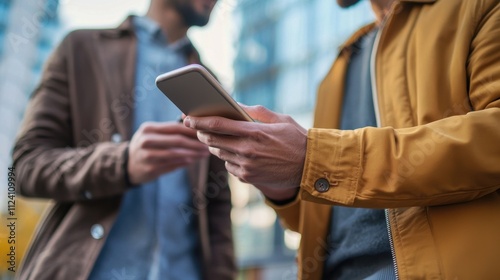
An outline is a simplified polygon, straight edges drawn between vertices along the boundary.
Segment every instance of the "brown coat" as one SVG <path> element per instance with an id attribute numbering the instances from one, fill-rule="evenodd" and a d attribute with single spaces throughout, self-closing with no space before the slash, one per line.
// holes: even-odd
<path id="1" fill-rule="evenodd" d="M 302 234 L 299 256 L 299 279 L 321 280 L 328 240 L 328 230 L 331 217 L 331 205 L 387 209 L 387 223 L 393 250 L 394 263 L 399 279 L 500 279 L 500 63 L 500 2 L 496 0 L 398 0 L 395 4 L 379 34 L 374 65 L 374 87 L 381 128 L 368 127 L 349 131 L 338 130 L 346 71 L 353 43 L 374 26 L 363 27 L 343 47 L 335 63 L 319 88 L 314 128 L 308 132 L 307 152 L 300 193 L 295 201 L 283 206 L 273 205 L 288 227 Z"/>
<path id="2" fill-rule="evenodd" d="M 48 61 L 40 84 L 34 93 L 26 113 L 25 120 L 15 147 L 13 156 L 19 180 L 19 190 L 22 195 L 54 199 L 55 204 L 40 225 L 18 275 L 18 279 L 83 279 L 87 278 L 113 224 L 118 212 L 122 196 L 131 186 L 126 183 L 124 169 L 133 113 L 133 95 L 136 54 L 136 39 L 130 18 L 116 29 L 76 31 L 67 36 Z M 234 259 L 230 218 L 230 194 L 223 162 L 213 157 L 190 166 L 190 177 L 193 188 L 193 213 L 198 219 L 202 247 L 200 253 L 205 279 L 234 279 L 236 270 Z M 95 225 L 101 225 L 104 229 L 104 236 L 98 240 L 91 236 L 91 228 Z M 197 53 L 192 46 L 185 50 L 190 62 L 200 62 Z"/>

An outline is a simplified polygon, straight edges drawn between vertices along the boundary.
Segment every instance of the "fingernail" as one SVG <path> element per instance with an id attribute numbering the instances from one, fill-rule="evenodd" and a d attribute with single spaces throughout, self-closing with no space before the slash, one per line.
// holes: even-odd
<path id="1" fill-rule="evenodd" d="M 184 125 L 187 127 L 191 127 L 190 118 L 191 117 L 186 117 L 184 120 Z"/>

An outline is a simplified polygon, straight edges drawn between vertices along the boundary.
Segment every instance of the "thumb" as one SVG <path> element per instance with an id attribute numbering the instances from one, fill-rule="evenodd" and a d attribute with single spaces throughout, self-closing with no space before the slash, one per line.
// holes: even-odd
<path id="1" fill-rule="evenodd" d="M 241 104 L 240 105 L 243 109 L 245 111 L 249 114 L 251 118 L 257 121 L 264 123 L 278 123 L 282 122 L 281 117 L 281 115 L 270 110 L 261 105 L 253 106 L 248 106 Z"/>

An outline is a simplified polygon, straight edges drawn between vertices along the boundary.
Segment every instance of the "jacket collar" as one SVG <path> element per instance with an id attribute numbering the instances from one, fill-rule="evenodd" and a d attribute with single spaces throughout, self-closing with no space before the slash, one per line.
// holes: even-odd
<path id="1" fill-rule="evenodd" d="M 116 39 L 128 36 L 134 36 L 135 31 L 133 23 L 133 15 L 129 15 L 118 27 L 110 29 L 102 29 L 98 35 L 99 36 L 105 38 Z"/>
<path id="2" fill-rule="evenodd" d="M 117 28 L 111 29 L 105 29 L 101 31 L 100 36 L 104 38 L 114 39 L 118 39 L 126 37 L 131 36 L 135 37 L 135 29 L 133 19 L 135 15 L 129 15 Z M 197 51 L 190 40 L 186 37 L 184 40 L 183 38 L 181 43 L 180 41 L 179 48 L 184 54 L 188 59 L 189 63 L 200 63 L 199 53 Z"/>
<path id="3" fill-rule="evenodd" d="M 346 41 L 338 48 L 341 53 L 346 50 L 350 49 L 351 46 L 363 36 L 377 27 L 375 23 L 371 23 L 361 28 L 356 32 Z M 396 0 L 400 2 L 411 3 L 432 4 L 438 1 L 439 0 Z"/>
<path id="4" fill-rule="evenodd" d="M 340 53 L 350 49 L 354 44 L 356 42 L 363 36 L 370 32 L 371 31 L 375 28 L 376 28 L 376 23 L 371 23 L 365 26 L 364 26 L 358 30 L 346 41 L 341 45 L 340 44 L 339 49 Z"/>
<path id="5" fill-rule="evenodd" d="M 433 3 L 439 1 L 437 0 L 398 0 L 401 2 L 406 2 L 421 3 Z"/>

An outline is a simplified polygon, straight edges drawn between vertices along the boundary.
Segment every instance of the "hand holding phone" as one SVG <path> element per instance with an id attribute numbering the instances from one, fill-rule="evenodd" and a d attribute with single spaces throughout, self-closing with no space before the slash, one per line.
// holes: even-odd
<path id="1" fill-rule="evenodd" d="M 156 80 L 156 85 L 164 94 L 168 98 L 186 115 L 198 117 L 215 116 L 219 116 L 235 120 L 246 121 L 254 121 L 222 87 L 218 82 L 203 66 L 196 64 L 192 64 L 158 76 Z"/>
<path id="2" fill-rule="evenodd" d="M 196 131 L 185 127 L 182 123 L 174 122 L 159 123 L 153 122 L 147 122 L 142 124 L 134 134 L 129 144 L 127 168 L 130 183 L 135 185 L 144 183 L 152 180 L 163 174 L 188 165 L 202 158 L 209 156 L 208 147 L 204 144 L 198 141 Z"/>

